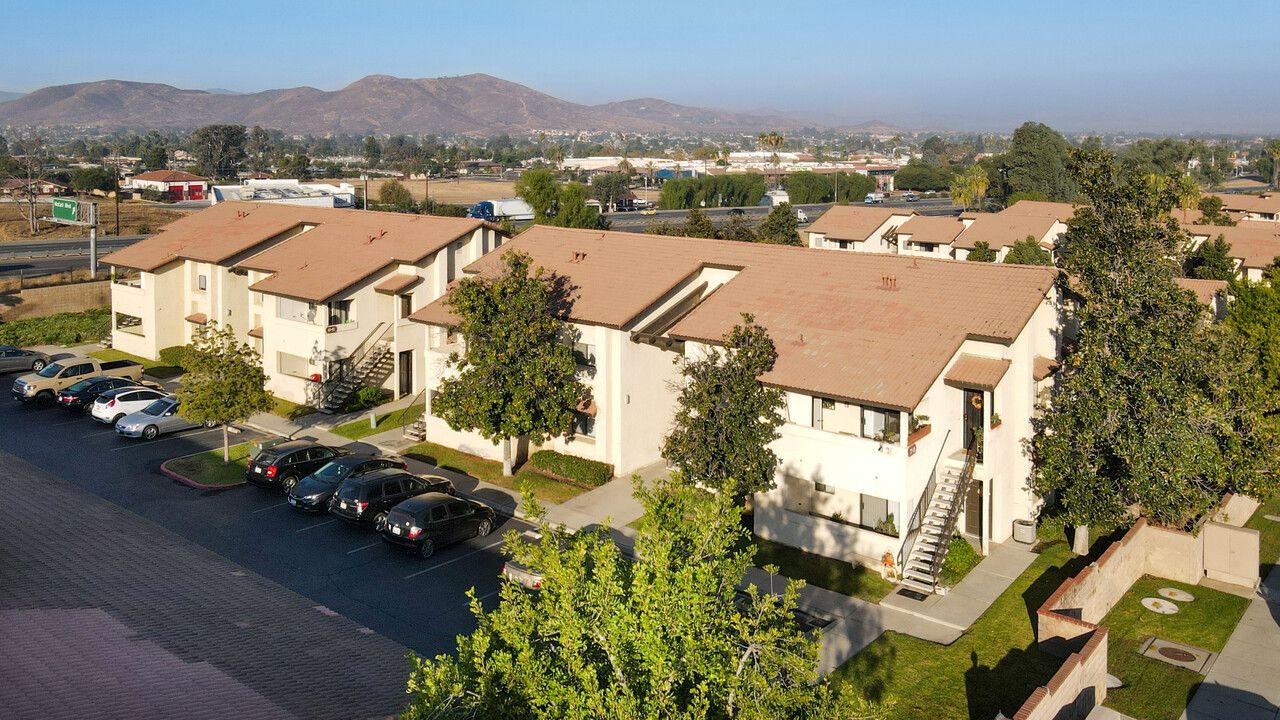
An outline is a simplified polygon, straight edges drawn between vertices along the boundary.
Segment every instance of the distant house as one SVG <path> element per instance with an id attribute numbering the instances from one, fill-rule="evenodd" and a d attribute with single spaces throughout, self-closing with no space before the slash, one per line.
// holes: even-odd
<path id="1" fill-rule="evenodd" d="M 337 208 L 355 207 L 355 187 L 347 182 L 336 185 L 325 183 L 303 183 L 295 179 L 254 179 L 250 178 L 239 185 L 223 185 L 213 186 L 207 197 L 215 204 L 227 201 L 246 201 Z"/>
<path id="2" fill-rule="evenodd" d="M 207 179 L 187 172 L 170 170 L 157 170 L 134 176 L 130 181 L 133 187 L 140 190 L 151 189 L 166 195 L 171 201 L 206 199 L 209 184 Z"/>
<path id="3" fill-rule="evenodd" d="M 59 196 L 69 194 L 71 189 L 66 184 L 51 180 L 41 180 L 29 181 L 24 179 L 14 178 L 0 182 L 0 195 L 10 196 L 35 194 L 41 196 Z"/>

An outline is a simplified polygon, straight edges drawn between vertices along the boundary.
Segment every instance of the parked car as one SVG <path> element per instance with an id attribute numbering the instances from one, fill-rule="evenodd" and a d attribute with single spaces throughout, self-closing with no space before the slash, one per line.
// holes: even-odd
<path id="1" fill-rule="evenodd" d="M 135 385 L 131 385 L 107 391 L 99 395 L 92 404 L 90 414 L 95 420 L 114 426 L 121 418 L 146 408 L 157 400 L 167 396 L 164 392 Z"/>
<path id="2" fill-rule="evenodd" d="M 736 216 L 743 216 L 746 214 L 742 208 L 732 208 L 728 211 L 727 215 L 731 217 Z"/>
<path id="3" fill-rule="evenodd" d="M 43 353 L 19 348 L 7 345 L 0 345 L 0 372 L 25 371 L 40 372 L 50 361 L 49 356 Z"/>
<path id="4" fill-rule="evenodd" d="M 319 512 L 327 509 L 329 501 L 344 480 L 364 473 L 387 468 L 407 469 L 407 462 L 397 456 L 354 453 L 332 459 L 313 473 L 305 477 L 288 491 L 288 503 L 296 509 L 309 512 Z"/>
<path id="5" fill-rule="evenodd" d="M 357 524 L 372 523 L 375 529 L 381 531 L 392 508 L 411 497 L 429 492 L 451 495 L 454 491 L 451 482 L 444 478 L 433 476 L 418 477 L 402 470 L 384 469 L 349 478 L 341 484 L 329 506 L 329 511 L 338 518 Z"/>
<path id="6" fill-rule="evenodd" d="M 247 464 L 245 476 L 247 481 L 260 486 L 280 487 L 287 492 L 295 487 L 302 478 L 312 474 L 334 458 L 350 454 L 349 450 L 332 447 L 305 440 L 295 440 L 261 449 Z"/>
<path id="7" fill-rule="evenodd" d="M 492 508 L 482 503 L 441 493 L 431 492 L 414 497 L 396 505 L 386 517 L 381 533 L 382 541 L 415 550 L 422 558 L 430 558 L 440 547 L 471 538 L 487 536 L 495 526 L 496 515 Z"/>
<path id="8" fill-rule="evenodd" d="M 121 388 L 139 387 L 140 383 L 127 378 L 104 376 L 98 376 L 82 380 L 58 392 L 57 397 L 57 402 L 59 406 L 72 410 L 77 410 L 87 414 L 91 413 L 95 400 L 105 392 Z"/>
<path id="9" fill-rule="evenodd" d="M 504 579 L 516 583 L 529 590 L 539 590 L 544 580 L 544 575 L 541 570 L 527 566 L 513 559 L 508 559 L 504 564 L 501 574 Z M 541 533 L 534 531 L 526 531 L 519 538 L 519 542 L 536 543 L 542 538 Z"/>
<path id="10" fill-rule="evenodd" d="M 914 191 L 909 190 L 903 192 L 902 197 L 905 201 L 910 202 L 918 202 L 920 198 L 918 194 Z"/>
<path id="11" fill-rule="evenodd" d="M 67 357 L 50 363 L 37 372 L 21 376 L 14 381 L 10 395 L 22 402 L 34 401 L 39 405 L 45 406 L 54 404 L 56 392 L 88 377 L 105 376 L 124 377 L 140 381 L 144 368 L 139 362 L 127 360 L 105 362 L 93 357 Z"/>
<path id="12" fill-rule="evenodd" d="M 807 215 L 802 208 L 797 208 L 795 213 L 798 223 L 808 223 L 809 219 Z"/>
<path id="13" fill-rule="evenodd" d="M 115 429 L 118 434 L 128 437 L 151 440 L 162 434 L 184 430 L 198 426 L 177 414 L 181 403 L 175 398 L 169 395 L 155 401 L 142 410 L 126 416 L 115 423 Z"/>

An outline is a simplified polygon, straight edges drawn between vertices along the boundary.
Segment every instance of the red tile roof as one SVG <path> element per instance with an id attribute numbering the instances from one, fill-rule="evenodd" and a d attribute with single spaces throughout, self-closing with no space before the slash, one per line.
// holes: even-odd
<path id="1" fill-rule="evenodd" d="M 1260 221 L 1241 221 L 1237 226 L 1201 226 L 1197 225 L 1183 226 L 1184 230 L 1194 237 L 1204 240 L 1215 240 L 1220 234 L 1230 246 L 1229 256 L 1240 260 L 1244 268 L 1260 269 L 1269 266 L 1280 253 L 1280 223 Z"/>
<path id="2" fill-rule="evenodd" d="M 950 245 L 965 228 L 964 224 L 954 217 L 946 216 L 926 216 L 916 215 L 899 227 L 897 231 L 900 236 L 910 235 L 910 241 L 917 243 L 928 243 L 942 245 Z"/>
<path id="3" fill-rule="evenodd" d="M 185 321 L 195 324 L 204 325 L 208 324 L 208 319 L 206 313 L 192 313 L 194 314 L 184 317 Z"/>
<path id="4" fill-rule="evenodd" d="M 567 317 L 570 321 L 627 329 L 661 298 L 706 265 L 742 269 L 666 333 L 672 338 L 716 343 L 748 311 L 771 333 L 779 355 L 775 368 L 762 379 L 773 385 L 858 402 L 907 409 L 914 408 L 967 338 L 1012 343 L 1050 290 L 1058 272 L 1052 268 L 976 263 L 626 233 L 574 230 L 536 226 L 516 237 L 507 247 L 531 254 L 535 265 L 566 278 L 574 293 Z M 452 319 L 440 300 L 409 316 L 418 321 L 445 325 Z M 466 268 L 467 272 L 492 272 L 500 266 L 500 253 L 492 253 Z M 885 276 L 896 277 L 896 289 L 882 289 Z"/>
<path id="5" fill-rule="evenodd" d="M 1213 303 L 1214 298 L 1228 287 L 1228 282 L 1220 280 L 1210 280 L 1190 278 L 1174 278 L 1174 282 L 1181 287 L 1194 292 L 1201 303 L 1208 305 Z"/>
<path id="6" fill-rule="evenodd" d="M 1044 380 L 1057 371 L 1061 363 L 1056 360 L 1042 356 L 1036 356 L 1034 360 L 1033 376 L 1034 380 L 1038 382 Z"/>
<path id="7" fill-rule="evenodd" d="M 1044 238 L 1058 221 L 1056 217 L 1049 215 L 1027 215 L 1007 214 L 1003 213 L 984 213 L 975 215 L 971 224 L 953 243 L 954 248 L 973 249 L 979 241 L 986 241 L 992 250 L 997 250 L 1010 246 L 1031 236 L 1038 242 Z"/>
<path id="8" fill-rule="evenodd" d="M 905 217 L 912 215 L 912 211 L 881 207 L 870 207 L 858 205 L 833 206 L 817 219 L 805 231 L 809 233 L 822 234 L 829 239 L 840 240 L 864 241 L 870 238 L 871 234 L 891 217 L 896 215 Z"/>
<path id="9" fill-rule="evenodd" d="M 962 387 L 971 387 L 989 391 L 994 390 L 1011 365 L 1011 361 L 1007 359 L 979 356 L 965 353 L 961 355 L 947 372 L 944 379 L 947 384 Z"/>
<path id="10" fill-rule="evenodd" d="M 1022 200 L 1006 208 L 1000 212 L 1001 215 L 1012 216 L 1052 217 L 1064 223 L 1073 217 L 1078 206 L 1068 203 L 1039 201 Z"/>
<path id="11" fill-rule="evenodd" d="M 393 295 L 401 293 L 404 290 L 418 283 L 422 279 L 419 275 L 397 274 L 392 276 L 375 286 L 375 291 L 381 293 Z"/>
<path id="12" fill-rule="evenodd" d="M 198 182 L 208 182 L 206 178 L 182 171 L 166 170 L 156 170 L 133 176 L 133 180 L 138 180 L 173 183 Z"/>

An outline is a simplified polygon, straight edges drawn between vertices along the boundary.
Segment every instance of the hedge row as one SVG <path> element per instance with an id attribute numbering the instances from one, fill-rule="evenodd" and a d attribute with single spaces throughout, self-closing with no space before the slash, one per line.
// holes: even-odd
<path id="1" fill-rule="evenodd" d="M 43 317 L 26 319 L 0 324 L 0 344 L 11 345 L 21 347 L 46 344 L 71 345 L 99 340 L 110 333 L 111 311 L 109 306 L 76 313 L 59 313 Z"/>
<path id="2" fill-rule="evenodd" d="M 548 450 L 541 450 L 534 453 L 529 459 L 528 464 L 534 469 L 563 478 L 586 487 L 599 487 L 612 478 L 614 473 L 612 465 Z"/>

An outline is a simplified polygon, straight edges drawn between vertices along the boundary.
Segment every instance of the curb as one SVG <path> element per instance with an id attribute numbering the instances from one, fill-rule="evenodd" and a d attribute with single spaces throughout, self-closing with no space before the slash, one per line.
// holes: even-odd
<path id="1" fill-rule="evenodd" d="M 238 483 L 226 485 L 210 485 L 199 483 L 176 472 L 168 469 L 168 463 L 177 458 L 172 458 L 163 462 L 160 467 L 160 472 L 167 477 L 183 484 L 197 489 L 206 490 L 224 490 L 242 486 L 246 484 L 246 480 Z"/>

